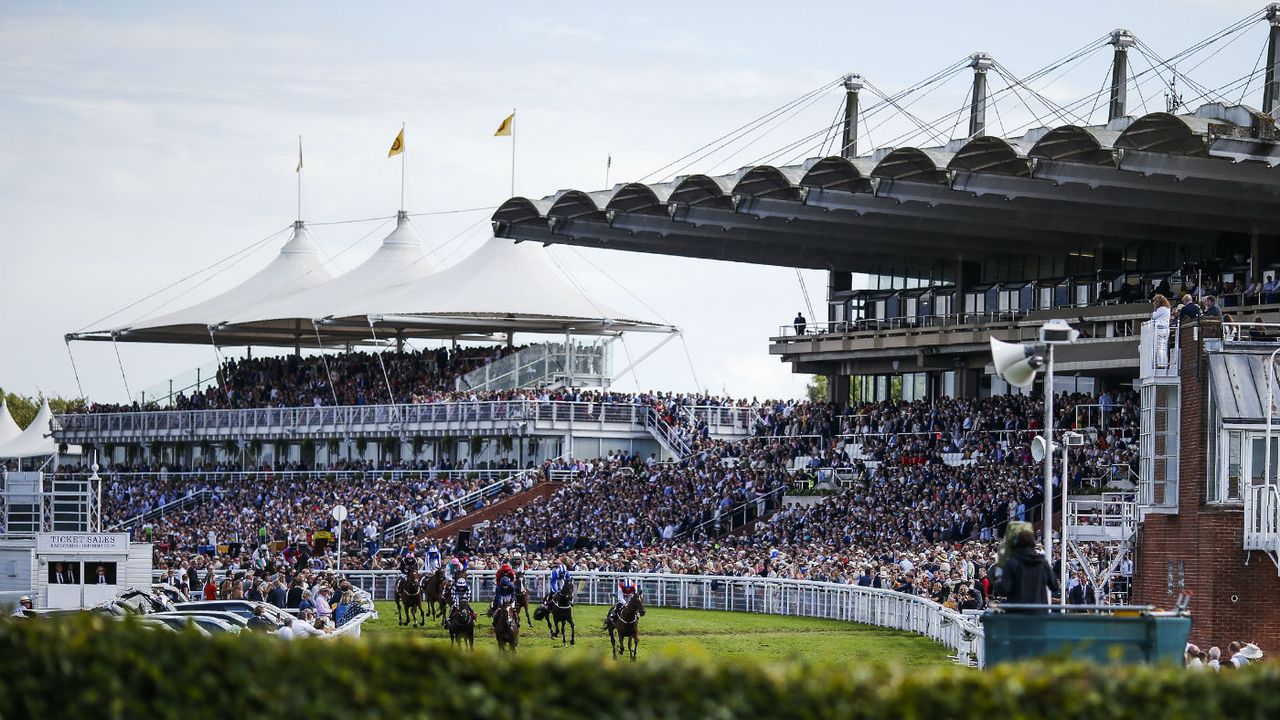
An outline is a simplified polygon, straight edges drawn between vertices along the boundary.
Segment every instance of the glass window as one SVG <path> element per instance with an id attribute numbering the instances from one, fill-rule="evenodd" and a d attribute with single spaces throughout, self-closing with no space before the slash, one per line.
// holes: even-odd
<path id="1" fill-rule="evenodd" d="M 1228 431 L 1227 452 L 1227 463 L 1225 496 L 1221 497 L 1222 500 L 1241 499 L 1241 477 L 1243 473 L 1242 464 L 1242 431 Z"/>
<path id="2" fill-rule="evenodd" d="M 1267 474 L 1266 439 L 1265 435 L 1260 434 L 1251 437 L 1250 480 L 1252 485 L 1259 485 L 1264 484 Z M 1277 465 L 1280 461 L 1280 457 L 1277 453 L 1280 448 L 1280 436 L 1273 436 L 1271 440 L 1271 468 L 1270 477 L 1275 478 Z"/>
<path id="3" fill-rule="evenodd" d="M 1038 306 L 1042 309 L 1053 307 L 1053 297 L 1054 289 L 1051 287 L 1043 287 L 1039 289 L 1039 302 Z"/>

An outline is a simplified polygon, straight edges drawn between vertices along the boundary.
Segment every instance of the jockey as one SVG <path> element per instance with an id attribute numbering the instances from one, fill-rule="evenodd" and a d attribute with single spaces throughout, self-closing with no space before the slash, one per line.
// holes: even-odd
<path id="1" fill-rule="evenodd" d="M 410 574 L 411 570 L 416 571 L 419 567 L 418 560 L 413 551 L 412 546 L 406 546 L 402 553 L 400 561 L 400 568 L 402 573 L 406 576 Z"/>
<path id="2" fill-rule="evenodd" d="M 453 558 L 445 567 L 445 579 L 451 582 L 461 575 L 465 575 L 465 568 L 457 558 Z"/>
<path id="3" fill-rule="evenodd" d="M 429 546 L 426 552 L 424 572 L 428 575 L 434 574 L 442 565 L 442 558 L 440 552 L 434 544 Z"/>
<path id="4" fill-rule="evenodd" d="M 459 566 L 454 573 L 453 579 L 450 585 L 450 598 L 451 604 L 454 609 L 464 609 L 472 613 L 472 620 L 474 620 L 474 612 L 470 610 L 471 588 L 466 577 L 466 571 Z"/>
<path id="5" fill-rule="evenodd" d="M 526 569 L 524 560 L 522 556 L 519 552 L 514 552 L 510 559 L 510 564 L 516 573 L 523 573 Z"/>
<path id="6" fill-rule="evenodd" d="M 500 575 L 500 579 L 497 584 L 494 597 L 488 612 L 488 616 L 492 617 L 497 608 L 501 605 L 514 603 L 516 591 L 515 584 L 511 578 Z"/>
<path id="7" fill-rule="evenodd" d="M 514 581 L 516 576 L 515 572 L 510 563 L 504 562 L 497 571 L 495 575 L 495 586 L 500 585 L 504 576 Z"/>
<path id="8" fill-rule="evenodd" d="M 637 590 L 637 584 L 632 578 L 622 578 L 618 583 L 615 593 L 615 598 L 616 602 L 614 606 L 610 611 L 607 619 L 611 619 L 615 618 L 632 598 L 635 594 Z"/>
<path id="9" fill-rule="evenodd" d="M 558 565 L 551 570 L 550 577 L 550 587 L 552 596 L 559 595 L 569 587 L 572 580 L 568 567 L 567 558 L 561 557 Z M 570 593 L 569 604 L 573 604 L 573 599 Z"/>

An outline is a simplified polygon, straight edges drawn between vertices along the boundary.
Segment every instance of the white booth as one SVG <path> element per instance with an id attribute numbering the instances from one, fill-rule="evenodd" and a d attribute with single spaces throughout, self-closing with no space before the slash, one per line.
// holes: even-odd
<path id="1" fill-rule="evenodd" d="M 38 598 L 37 607 L 65 609 L 88 608 L 111 600 L 127 588 L 149 589 L 152 579 L 152 546 L 148 544 L 130 543 L 128 533 L 38 533 L 33 551 L 32 586 Z"/>

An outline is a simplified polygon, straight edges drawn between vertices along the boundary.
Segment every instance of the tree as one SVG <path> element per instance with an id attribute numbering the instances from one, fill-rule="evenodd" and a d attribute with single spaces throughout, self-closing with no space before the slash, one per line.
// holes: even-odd
<path id="1" fill-rule="evenodd" d="M 12 417 L 19 427 L 25 429 L 34 419 L 42 402 L 47 398 L 41 392 L 34 397 L 6 391 L 0 387 L 0 396 L 6 400 Z M 69 399 L 51 395 L 48 399 L 51 410 L 55 413 L 63 413 L 85 410 L 86 404 L 83 399 Z"/>
<path id="2" fill-rule="evenodd" d="M 827 401 L 828 383 L 826 375 L 814 375 L 806 387 L 807 398 L 812 402 L 819 403 Z"/>

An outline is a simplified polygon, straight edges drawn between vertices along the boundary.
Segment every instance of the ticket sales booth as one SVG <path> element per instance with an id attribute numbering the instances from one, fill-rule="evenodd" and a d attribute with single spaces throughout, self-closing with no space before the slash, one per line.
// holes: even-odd
<path id="1" fill-rule="evenodd" d="M 32 568 L 32 586 L 39 598 L 38 607 L 65 609 L 87 608 L 112 600 L 123 590 L 131 588 L 148 589 L 151 583 L 151 544 L 129 544 L 128 533 L 39 533 L 36 538 Z"/>

